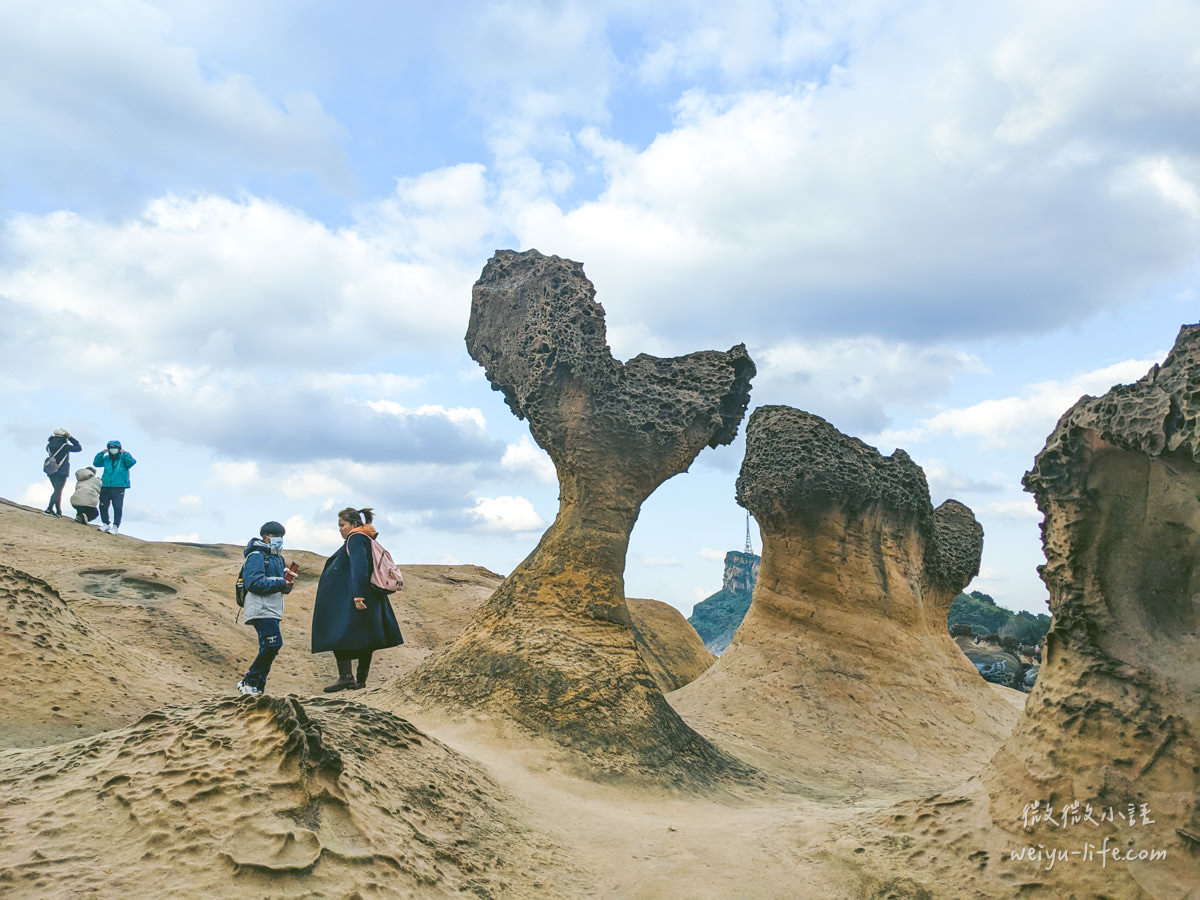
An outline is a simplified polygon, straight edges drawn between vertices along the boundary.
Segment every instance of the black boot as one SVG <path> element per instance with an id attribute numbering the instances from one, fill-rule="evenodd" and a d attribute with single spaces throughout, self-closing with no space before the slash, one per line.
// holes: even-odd
<path id="1" fill-rule="evenodd" d="M 337 659 L 337 665 L 339 673 L 339 678 L 333 683 L 324 688 L 324 692 L 335 692 L 354 688 L 358 684 L 352 672 L 352 660 L 348 659 Z"/>

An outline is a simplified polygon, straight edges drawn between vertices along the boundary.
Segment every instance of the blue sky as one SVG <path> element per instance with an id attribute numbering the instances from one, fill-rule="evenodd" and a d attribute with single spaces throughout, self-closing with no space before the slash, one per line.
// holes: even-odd
<path id="1" fill-rule="evenodd" d="M 96 0 L 74 3 L 0 4 L 0 404 L 1 496 L 43 505 L 42 446 L 51 429 L 67 426 L 93 453 L 115 436 L 137 457 L 124 531 L 140 538 L 243 542 L 267 518 L 287 522 L 289 545 L 327 552 L 337 545 L 336 509 L 369 504 L 380 510 L 384 540 L 404 562 L 472 562 L 506 573 L 529 552 L 557 509 L 552 467 L 464 351 L 471 285 L 495 248 L 530 248 L 582 260 L 605 308 L 613 353 L 670 355 L 746 342 L 759 368 L 750 403 L 800 406 L 888 452 L 901 445 L 927 470 L 935 503 L 952 496 L 971 506 L 985 528 L 984 570 L 974 584 L 1010 607 L 1044 611 L 1038 514 L 1019 482 L 1056 420 L 1079 396 L 1138 378 L 1170 348 L 1180 324 L 1196 321 L 1200 220 L 1200 9 L 1188 1 L 1031 3 L 863 2 L 458 3 L 452 18 L 425 4 Z M 719 587 L 723 552 L 742 546 L 744 517 L 732 499 L 742 440 L 703 455 L 648 500 L 630 546 L 627 593 L 666 600 L 684 611 Z"/>

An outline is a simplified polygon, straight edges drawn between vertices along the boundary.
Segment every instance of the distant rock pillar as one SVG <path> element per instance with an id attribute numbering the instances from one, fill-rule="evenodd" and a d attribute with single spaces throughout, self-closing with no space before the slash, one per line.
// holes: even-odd
<path id="1" fill-rule="evenodd" d="M 1132 802 L 1138 823 L 1128 829 L 1110 821 L 1103 833 L 1168 851 L 1168 860 L 1119 867 L 1152 896 L 1178 896 L 1181 884 L 1195 885 L 1200 846 L 1200 446 L 1200 325 L 1182 327 L 1171 353 L 1136 384 L 1115 386 L 1101 398 L 1085 396 L 1063 415 L 1023 482 L 1044 515 L 1042 534 L 1047 563 L 1039 570 L 1049 591 L 1053 621 L 1038 680 L 1012 736 L 998 754 L 987 776 L 994 822 L 1019 832 L 1025 806 L 1050 801 L 1057 811 L 1076 800 L 1096 810 L 1126 812 Z M 1132 896 L 1132 886 L 1116 881 L 1110 861 L 1107 884 L 1114 895 Z M 1142 803 L 1158 826 L 1142 826 Z M 1045 839 L 1047 824 L 1032 833 Z M 1093 843 L 1100 843 L 1101 833 L 1092 828 Z"/>
<path id="2" fill-rule="evenodd" d="M 734 438 L 747 405 L 754 365 L 741 344 L 725 352 L 707 351 L 669 359 L 640 355 L 624 363 L 614 359 L 607 345 L 604 315 L 580 263 L 532 252 L 497 251 L 474 287 L 466 346 L 518 419 L 528 419 L 531 434 L 556 465 L 560 490 L 559 514 L 534 550 L 501 585 L 458 639 L 407 677 L 404 685 L 416 696 L 500 713 L 560 742 L 592 753 L 597 763 L 656 762 L 683 755 L 710 762 L 718 756 L 668 706 L 636 652 L 624 591 L 623 573 L 629 537 L 643 501 L 667 478 L 686 470 L 703 447 L 727 444 Z"/>

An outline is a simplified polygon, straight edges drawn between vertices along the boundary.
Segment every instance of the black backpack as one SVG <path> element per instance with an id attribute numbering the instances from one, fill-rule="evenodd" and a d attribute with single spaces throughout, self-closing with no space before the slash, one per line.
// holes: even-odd
<path id="1" fill-rule="evenodd" d="M 243 575 L 245 562 L 240 569 L 235 579 L 234 594 L 236 603 L 239 609 L 235 616 L 235 624 L 238 620 L 245 603 L 245 599 L 247 591 Z"/>

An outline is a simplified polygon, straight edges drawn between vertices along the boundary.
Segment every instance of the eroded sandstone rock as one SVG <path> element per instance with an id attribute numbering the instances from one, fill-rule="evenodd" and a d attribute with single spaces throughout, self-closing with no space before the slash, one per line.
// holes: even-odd
<path id="1" fill-rule="evenodd" d="M 816 416 L 783 405 L 756 409 L 748 424 L 746 456 L 737 483 L 738 501 L 754 515 L 763 532 L 762 564 L 750 608 L 730 647 L 704 676 L 671 696 L 672 703 L 707 736 L 722 737 L 759 762 L 790 756 L 808 781 L 836 790 L 913 790 L 940 783 L 983 765 L 1009 730 L 1016 712 L 994 687 L 982 682 L 948 635 L 946 618 L 954 597 L 978 571 L 983 531 L 968 508 L 950 499 L 934 510 L 924 473 L 902 449 L 887 457 Z"/>
<path id="2" fill-rule="evenodd" d="M 706 351 L 670 359 L 640 355 L 624 363 L 613 358 L 606 342 L 604 314 L 579 263 L 537 253 L 499 251 L 488 263 L 474 288 L 467 346 L 518 418 L 528 419 L 532 435 L 554 460 L 560 484 L 560 513 L 537 546 L 484 605 L 460 637 L 404 680 L 402 688 L 416 698 L 498 712 L 563 744 L 589 752 L 594 764 L 615 770 L 627 765 L 678 763 L 697 772 L 723 764 L 723 758 L 686 726 L 667 704 L 637 653 L 624 593 L 623 573 L 629 537 L 642 503 L 662 481 L 685 470 L 704 447 L 730 443 L 745 412 L 754 365 L 741 344 L 726 352 Z"/>
<path id="3" fill-rule="evenodd" d="M 1096 810 L 1126 812 L 1133 803 L 1135 824 L 1114 820 L 1080 832 L 1098 846 L 1106 837 L 1140 849 L 1166 849 L 1168 859 L 1107 866 L 1101 875 L 1095 865 L 1062 866 L 1062 873 L 1117 896 L 1185 896 L 1185 884 L 1195 890 L 1200 852 L 1200 545 L 1200 325 L 1183 327 L 1169 356 L 1135 384 L 1116 386 L 1100 398 L 1085 396 L 1063 415 L 1024 481 L 1044 515 L 1042 534 L 1047 563 L 1041 568 L 1054 618 L 1039 676 L 1025 713 L 986 776 L 994 822 L 1035 842 L 1061 838 L 1061 829 L 1044 821 L 1024 829 L 1027 806 L 1052 804 L 1056 817 L 1075 800 Z M 1156 825 L 1143 823 L 1143 803 Z"/>

